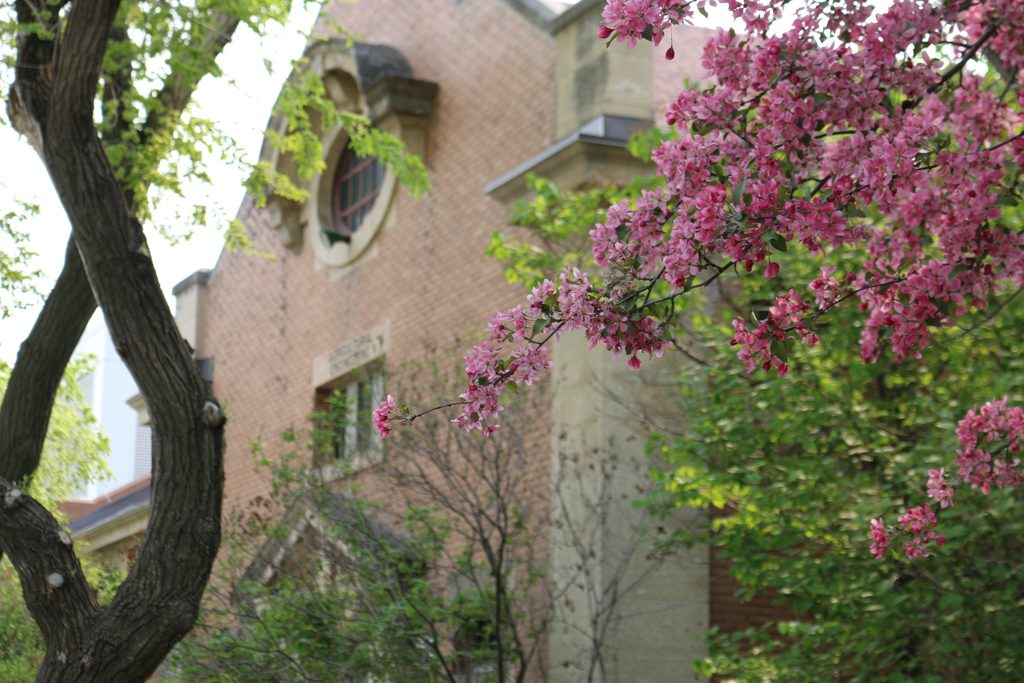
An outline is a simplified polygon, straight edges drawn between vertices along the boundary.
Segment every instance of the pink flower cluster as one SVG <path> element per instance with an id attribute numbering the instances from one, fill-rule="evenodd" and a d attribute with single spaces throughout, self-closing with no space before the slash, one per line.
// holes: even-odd
<path id="1" fill-rule="evenodd" d="M 1024 411 L 1019 406 L 1010 408 L 1007 399 L 1003 398 L 969 411 L 959 425 L 956 433 L 961 447 L 957 454 L 957 464 L 960 478 L 974 488 L 980 488 L 986 495 L 993 488 L 1004 488 L 1018 486 L 1024 483 L 1024 471 L 1019 458 L 1013 456 L 1019 454 L 1024 437 Z"/>
<path id="2" fill-rule="evenodd" d="M 826 310 L 839 302 L 844 292 L 843 285 L 834 275 L 837 266 L 826 266 L 821 268 L 819 277 L 809 283 L 809 287 L 814 294 L 819 310 Z"/>
<path id="3" fill-rule="evenodd" d="M 502 392 L 511 384 L 531 385 L 552 364 L 543 346 L 526 341 L 516 344 L 507 356 L 500 353 L 501 349 L 487 340 L 472 349 L 465 357 L 465 370 L 470 382 L 466 390 L 460 397 L 464 402 L 460 414 L 452 421 L 465 430 L 482 429 L 487 436 L 497 429 L 497 423 L 484 424 L 498 416 L 502 409 L 500 399 Z"/>
<path id="4" fill-rule="evenodd" d="M 875 558 L 880 559 L 884 557 L 886 551 L 890 544 L 889 532 L 884 523 L 883 518 L 879 518 L 870 520 L 870 540 L 871 538 L 870 552 Z"/>
<path id="5" fill-rule="evenodd" d="M 934 554 L 930 546 L 941 547 L 945 542 L 945 537 L 936 533 L 934 529 L 938 523 L 937 517 L 928 504 L 911 509 L 898 517 L 899 529 L 889 529 L 881 518 L 870 520 L 870 552 L 876 559 L 882 559 L 890 546 L 894 535 L 902 535 L 907 537 L 903 544 L 903 549 L 908 559 L 920 559 Z"/>
<path id="6" fill-rule="evenodd" d="M 929 556 L 933 554 L 927 545 L 942 546 L 945 542 L 944 536 L 938 535 L 932 529 L 938 525 L 937 517 L 932 511 L 929 504 L 913 508 L 898 517 L 900 527 L 910 534 L 910 539 L 904 542 L 904 551 L 909 559 L 917 559 Z"/>
<path id="7" fill-rule="evenodd" d="M 778 351 L 793 332 L 800 337 L 805 344 L 813 345 L 818 342 L 818 337 L 806 325 L 803 315 L 809 308 L 795 291 L 790 290 L 787 294 L 776 298 L 776 303 L 768 309 L 766 317 L 752 330 L 748 329 L 745 321 L 741 318 L 736 318 L 733 322 L 735 333 L 730 343 L 735 346 L 740 346 L 738 355 L 749 373 L 760 367 L 766 370 L 775 370 L 780 377 L 788 373 L 788 365 Z"/>
<path id="8" fill-rule="evenodd" d="M 837 279 L 831 265 L 810 286 L 821 310 L 855 293 L 866 315 L 861 354 L 870 362 L 888 345 L 897 357 L 918 356 L 931 340 L 930 329 L 983 306 L 1003 281 L 1024 285 L 1024 235 L 1000 222 L 1000 197 L 1019 195 L 1005 171 L 1024 157 L 1023 118 L 1013 100 L 958 63 L 995 49 L 1006 65 L 1024 62 L 1024 12 L 1014 0 L 983 1 L 962 13 L 952 5 L 899 0 L 880 12 L 865 0 L 848 0 L 841 3 L 807 3 L 799 9 L 792 28 L 776 36 L 766 33 L 779 4 L 757 0 L 729 0 L 726 5 L 751 33 L 720 32 L 707 43 L 703 63 L 716 85 L 704 90 L 684 90 L 670 107 L 666 117 L 682 134 L 654 151 L 653 159 L 667 187 L 657 200 L 609 208 L 608 220 L 593 230 L 595 258 L 600 265 L 646 277 L 659 270 L 673 287 L 685 290 L 722 257 L 749 270 L 765 261 L 764 275 L 772 280 L 780 268 L 768 259 L 773 247 L 796 242 L 813 252 L 866 245 L 868 256 L 860 271 Z M 702 3 L 610 0 L 605 9 L 603 34 L 632 42 L 661 35 L 669 25 L 684 22 Z M 745 361 L 764 354 L 749 354 L 753 341 L 739 345 Z M 950 56 L 944 61 L 925 56 L 930 48 Z M 922 58 L 905 60 L 908 49 Z"/>
<path id="9" fill-rule="evenodd" d="M 552 364 L 543 345 L 569 330 L 581 329 L 593 346 L 599 343 L 614 353 L 627 353 L 629 366 L 635 369 L 641 366 L 640 355 L 659 356 L 668 343 L 655 320 L 620 301 L 611 300 L 593 287 L 587 275 L 572 267 L 563 272 L 558 281 L 544 280 L 529 294 L 526 307 L 518 306 L 495 315 L 488 323 L 490 339 L 474 347 L 464 359 L 468 385 L 466 392 L 460 395 L 463 402 L 462 409 L 453 422 L 465 430 L 481 429 L 488 433 L 497 428 L 495 420 L 501 411 L 501 395 L 511 386 L 530 385 L 537 381 Z"/>
<path id="10" fill-rule="evenodd" d="M 987 494 L 994 488 L 1008 488 L 1024 485 L 1024 472 L 1019 458 L 1011 457 L 1019 453 L 1024 440 L 1024 408 L 1009 406 L 1007 397 L 969 411 L 959 423 L 957 434 L 961 447 L 957 455 L 958 476 L 965 482 Z M 937 517 L 928 504 L 909 510 L 899 517 L 900 526 L 912 536 L 904 545 L 907 556 L 914 559 L 931 555 L 928 544 L 942 545 L 945 539 L 932 530 L 937 526 Z M 947 481 L 945 468 L 930 469 L 926 494 L 943 508 L 953 505 L 956 488 Z M 880 558 L 888 545 L 888 535 L 882 544 L 879 536 L 886 531 L 871 520 L 871 553 Z"/>
<path id="11" fill-rule="evenodd" d="M 930 470 L 927 485 L 927 493 L 928 497 L 937 502 L 941 508 L 946 508 L 952 505 L 953 500 L 955 493 L 955 488 L 946 481 L 945 468 L 939 468 Z"/>
<path id="12" fill-rule="evenodd" d="M 609 0 L 603 12 L 603 23 L 599 30 L 599 36 L 605 39 L 617 33 L 617 40 L 626 41 L 630 47 L 635 46 L 640 38 L 651 39 L 657 46 L 663 38 L 665 30 L 674 23 L 678 23 L 688 12 L 687 6 L 691 4 L 690 0 Z"/>
<path id="13" fill-rule="evenodd" d="M 388 438 L 392 428 L 391 421 L 392 413 L 396 408 L 396 402 L 393 396 L 388 394 L 378 407 L 372 411 L 372 421 L 374 426 L 382 438 Z"/>

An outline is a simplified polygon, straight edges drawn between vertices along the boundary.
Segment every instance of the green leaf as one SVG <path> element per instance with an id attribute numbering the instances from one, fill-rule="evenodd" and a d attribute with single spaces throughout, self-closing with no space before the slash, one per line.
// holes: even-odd
<path id="1" fill-rule="evenodd" d="M 789 358 L 790 346 L 786 341 L 772 341 L 770 347 L 771 353 L 782 361 L 787 362 Z"/>
<path id="2" fill-rule="evenodd" d="M 788 252 L 788 242 L 785 237 L 775 232 L 765 233 L 765 237 L 770 245 L 779 252 Z"/>
<path id="3" fill-rule="evenodd" d="M 732 200 L 734 205 L 741 205 L 746 188 L 746 180 L 743 180 L 734 186 L 732 193 Z"/>

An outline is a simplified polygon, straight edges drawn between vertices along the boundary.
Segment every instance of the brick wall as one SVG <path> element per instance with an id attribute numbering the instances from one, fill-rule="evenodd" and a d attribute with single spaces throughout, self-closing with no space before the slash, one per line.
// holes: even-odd
<path id="1" fill-rule="evenodd" d="M 730 574 L 731 561 L 723 555 L 720 548 L 712 547 L 710 553 L 710 625 L 728 633 L 760 626 L 768 622 L 795 619 L 795 615 L 780 602 L 778 593 L 769 590 L 755 595 L 747 599 L 738 594 L 741 584 Z M 731 514 L 726 510 L 717 510 L 712 512 L 712 517 L 723 517 Z"/>
<path id="2" fill-rule="evenodd" d="M 395 46 L 405 54 L 416 78 L 438 82 L 440 89 L 428 130 L 427 166 L 434 190 L 417 201 L 400 189 L 391 208 L 395 220 L 377 236 L 377 254 L 338 278 L 317 263 L 309 247 L 297 255 L 281 248 L 264 212 L 245 203 L 240 214 L 253 232 L 257 250 L 273 251 L 276 259 L 264 259 L 248 254 L 223 254 L 210 282 L 205 337 L 199 344 L 199 354 L 215 358 L 214 389 L 227 406 L 226 510 L 267 489 L 252 463 L 247 445 L 253 438 L 272 442 L 287 427 L 304 425 L 315 400 L 310 371 L 315 357 L 385 322 L 391 331 L 387 359 L 390 365 L 421 355 L 427 346 L 448 346 L 453 335 L 470 327 L 483 332 L 488 315 L 522 297 L 519 291 L 505 284 L 497 264 L 482 255 L 491 231 L 506 224 L 506 208 L 483 195 L 483 185 L 551 143 L 554 117 L 553 41 L 499 0 L 485 2 L 376 0 L 352 4 L 339 2 L 330 8 L 331 18 L 373 42 Z"/>

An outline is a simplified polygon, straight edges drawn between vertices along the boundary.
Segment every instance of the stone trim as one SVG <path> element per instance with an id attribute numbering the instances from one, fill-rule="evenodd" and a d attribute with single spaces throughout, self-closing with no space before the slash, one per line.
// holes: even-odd
<path id="1" fill-rule="evenodd" d="M 602 114 L 536 155 L 485 186 L 484 193 L 506 202 L 518 198 L 526 192 L 524 181 L 526 175 L 530 173 L 550 178 L 567 189 L 574 189 L 598 176 L 614 171 L 620 174 L 624 171 L 631 173 L 643 170 L 643 164 L 629 154 L 627 147 L 630 135 L 634 132 L 652 126 L 652 122 L 647 120 Z"/>
<path id="2" fill-rule="evenodd" d="M 348 340 L 315 358 L 312 365 L 312 388 L 330 387 L 342 383 L 355 372 L 377 361 L 382 360 L 386 353 L 389 339 L 388 326 L 385 324 L 357 337 Z"/>
<path id="3" fill-rule="evenodd" d="M 423 156 L 425 150 L 425 129 L 439 90 L 437 83 L 414 79 L 409 64 L 401 52 L 391 46 L 362 43 L 351 45 L 341 39 L 316 43 L 306 51 L 304 68 L 322 77 L 329 95 L 339 109 L 359 112 L 372 120 L 374 125 L 395 135 L 404 142 L 409 152 Z M 348 242 L 341 241 L 331 244 L 323 233 L 323 227 L 330 224 L 332 184 L 337 165 L 348 143 L 348 138 L 341 126 L 317 131 L 324 145 L 324 172 L 309 181 L 299 179 L 292 159 L 264 141 L 261 158 L 310 193 L 306 202 L 294 202 L 275 195 L 268 200 L 267 214 L 282 243 L 296 253 L 308 245 L 316 256 L 318 264 L 333 269 L 333 274 L 342 274 L 361 258 L 372 254 L 375 240 L 381 229 L 389 220 L 398 183 L 393 170 L 385 169 L 379 193 L 370 211 Z M 280 117 L 274 117 L 267 128 L 284 131 L 288 123 Z"/>
<path id="4" fill-rule="evenodd" d="M 438 83 L 394 76 L 385 76 L 364 91 L 369 118 L 375 121 L 389 114 L 398 114 L 414 116 L 427 117 L 432 113 L 435 100 L 439 91 Z"/>

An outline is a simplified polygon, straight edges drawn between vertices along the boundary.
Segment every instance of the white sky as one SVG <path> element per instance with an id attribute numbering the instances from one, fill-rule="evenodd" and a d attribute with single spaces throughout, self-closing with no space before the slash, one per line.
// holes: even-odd
<path id="1" fill-rule="evenodd" d="M 225 75 L 220 80 L 203 80 L 196 94 L 197 115 L 214 121 L 239 144 L 251 161 L 256 159 L 273 102 L 290 68 L 291 61 L 300 55 L 305 45 L 304 33 L 312 26 L 317 7 L 300 7 L 286 26 L 271 30 L 263 40 L 242 26 L 219 60 Z M 9 126 L 0 126 L 0 191 L 8 196 L 0 204 L 5 210 L 13 205 L 11 197 L 39 205 L 40 214 L 19 226 L 31 234 L 31 248 L 39 254 L 35 265 L 45 273 L 38 287 L 45 294 L 60 271 L 70 226 L 42 164 L 30 147 Z M 190 187 L 182 204 L 204 203 L 212 207 L 206 228 L 196 230 L 191 240 L 173 247 L 152 230 L 146 232 L 162 287 L 170 302 L 170 289 L 197 269 L 213 267 L 221 251 L 226 222 L 235 215 L 243 197 L 243 170 L 210 160 L 207 165 L 214 185 Z M 21 342 L 29 332 L 42 302 L 0 322 L 0 360 L 13 362 Z M 708 20 L 696 15 L 695 24 L 714 27 L 730 24 L 727 10 L 713 7 Z M 263 59 L 271 60 L 273 74 L 268 76 Z M 617 43 L 612 49 L 626 49 Z"/>

